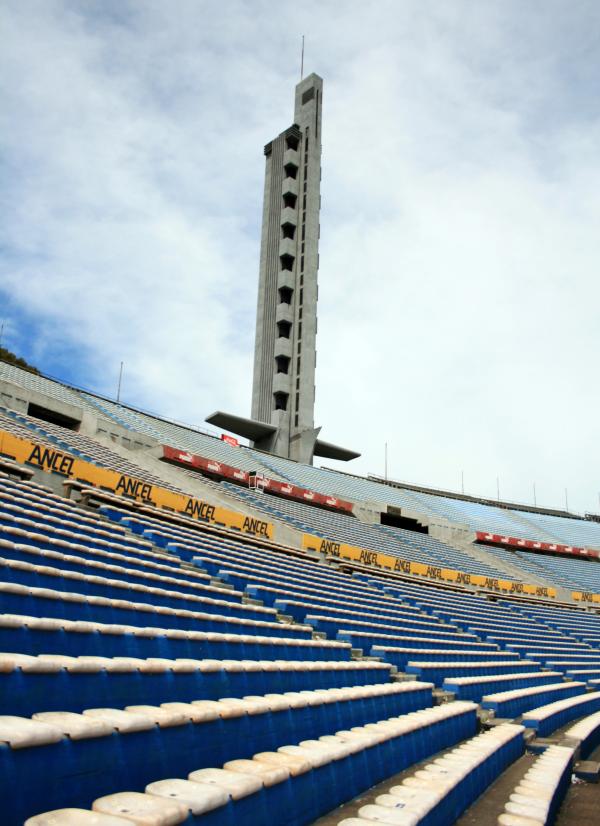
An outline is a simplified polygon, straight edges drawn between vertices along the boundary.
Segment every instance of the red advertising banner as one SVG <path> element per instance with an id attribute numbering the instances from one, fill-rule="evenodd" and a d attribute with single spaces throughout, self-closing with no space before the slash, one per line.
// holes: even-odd
<path id="1" fill-rule="evenodd" d="M 247 472 L 220 462 L 164 445 L 163 450 L 163 458 L 171 462 L 184 465 L 225 478 L 248 484 L 249 474 Z M 318 493 L 286 482 L 282 482 L 264 476 L 264 489 L 274 494 L 299 501 L 304 501 L 347 513 L 352 513 L 352 503 L 333 496 Z"/>
<path id="2" fill-rule="evenodd" d="M 551 543 L 529 540 L 507 536 L 477 531 L 477 540 L 492 543 L 532 550 L 539 550 L 551 552 L 564 555 L 589 557 L 594 558 L 600 558 L 600 551 L 596 550 L 555 543 Z"/>

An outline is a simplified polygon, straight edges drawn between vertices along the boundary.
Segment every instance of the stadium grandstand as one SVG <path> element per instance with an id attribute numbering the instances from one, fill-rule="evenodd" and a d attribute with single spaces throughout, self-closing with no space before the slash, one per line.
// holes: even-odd
<path id="1" fill-rule="evenodd" d="M 267 168 L 252 411 L 250 419 L 217 411 L 206 420 L 251 442 L 186 426 L 44 375 L 16 357 L 0 361 L 0 782 L 3 826 L 177 826 L 292 826 L 447 825 L 522 826 L 598 823 L 600 761 L 600 520 L 596 517 L 488 500 L 312 466 L 314 456 L 350 462 L 358 453 L 321 440 L 313 421 L 321 155 L 322 79 L 311 74 L 296 87 L 294 123 L 264 148 Z"/>
<path id="2" fill-rule="evenodd" d="M 7 362 L 0 362 L 0 458 L 0 653 L 3 823 L 12 824 L 287 824 L 499 824 L 596 823 L 600 742 L 600 523 L 568 513 L 490 502 L 313 467 L 226 440 L 103 398 Z"/>

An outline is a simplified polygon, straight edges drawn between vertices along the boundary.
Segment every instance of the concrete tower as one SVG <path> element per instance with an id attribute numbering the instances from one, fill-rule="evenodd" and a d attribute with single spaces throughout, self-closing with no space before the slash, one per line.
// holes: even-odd
<path id="1" fill-rule="evenodd" d="M 314 420 L 317 314 L 317 290 L 321 165 L 321 129 L 323 82 L 317 75 L 311 74 L 296 86 L 294 124 L 265 146 L 266 164 L 252 402 L 252 418 L 275 425 L 278 431 L 271 449 L 277 454 L 302 461 L 311 461 L 315 439 Z"/>
<path id="2" fill-rule="evenodd" d="M 251 419 L 247 419 L 216 411 L 206 421 L 251 439 L 256 447 L 283 457 L 311 464 L 314 455 L 343 460 L 355 459 L 359 454 L 316 439 L 320 431 L 314 424 L 319 245 L 320 228 L 321 132 L 323 81 L 317 74 L 310 74 L 295 87 L 294 123 L 265 146 L 266 164 L 255 345 Z"/>

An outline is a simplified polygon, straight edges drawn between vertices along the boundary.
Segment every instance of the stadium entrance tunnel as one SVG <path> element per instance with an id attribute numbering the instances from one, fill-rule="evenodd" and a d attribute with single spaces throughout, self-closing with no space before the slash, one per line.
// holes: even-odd
<path id="1" fill-rule="evenodd" d="M 415 519 L 407 517 L 402 515 L 399 509 L 389 507 L 387 512 L 382 512 L 380 516 L 380 523 L 387 526 L 400 528 L 417 533 L 426 534 L 430 533 L 428 527 L 423 525 Z"/>
<path id="2" fill-rule="evenodd" d="M 27 414 L 32 417 L 48 422 L 73 431 L 78 431 L 81 423 L 80 421 L 64 414 L 39 405 L 34 403 L 28 403 Z"/>

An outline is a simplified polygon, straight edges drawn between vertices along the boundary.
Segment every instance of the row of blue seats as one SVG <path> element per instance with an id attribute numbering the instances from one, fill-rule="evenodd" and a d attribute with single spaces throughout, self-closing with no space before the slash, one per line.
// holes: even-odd
<path id="1" fill-rule="evenodd" d="M 540 705 L 550 703 L 556 700 L 585 694 L 586 686 L 584 682 L 571 681 L 541 686 L 529 687 L 497 692 L 484 696 L 481 701 L 481 708 L 493 711 L 496 718 L 502 718 L 515 719 L 527 711 Z"/>
<path id="2" fill-rule="evenodd" d="M 7 713 L 28 716 L 39 711 L 78 711 L 97 705 L 116 707 L 134 704 L 160 704 L 166 702 L 210 699 L 276 692 L 348 686 L 351 680 L 355 685 L 382 682 L 389 676 L 389 670 L 366 663 L 362 668 L 329 668 L 323 663 L 305 663 L 277 661 L 276 669 L 255 661 L 182 660 L 93 657 L 71 657 L 45 654 L 36 657 L 20 654 L 0 654 L 0 708 Z"/>
<path id="3" fill-rule="evenodd" d="M 387 661 L 393 664 L 401 671 L 405 671 L 408 664 L 416 660 L 421 661 L 451 663 L 451 662 L 476 664 L 491 661 L 520 662 L 519 657 L 516 653 L 511 653 L 495 651 L 485 651 L 481 652 L 457 648 L 453 649 L 413 648 L 404 648 L 387 645 L 373 645 L 370 650 L 370 655 L 382 657 Z"/>
<path id="4" fill-rule="evenodd" d="M 378 796 L 374 804 L 364 806 L 359 809 L 358 818 L 343 819 L 338 826 L 366 826 L 373 823 L 390 823 L 408 826 L 450 826 L 456 822 L 470 805 L 483 793 L 494 780 L 524 753 L 523 726 L 504 724 L 493 730 L 480 734 L 404 779 L 402 785 L 392 787 L 388 793 Z M 535 826 L 524 823 L 520 826 Z"/>
<path id="5" fill-rule="evenodd" d="M 59 531 L 54 528 L 48 530 L 43 523 L 27 520 L 27 529 L 4 525 L 0 527 L 0 539 L 15 544 L 28 544 L 38 548 L 81 557 L 99 562 L 123 565 L 139 572 L 174 578 L 215 591 L 224 591 L 211 584 L 210 574 L 195 570 L 180 568 L 180 559 L 162 554 L 140 553 L 137 549 L 119 546 L 108 549 L 100 547 L 86 536 L 64 529 L 59 532 L 63 535 L 57 538 Z M 5 523 L 7 518 L 0 510 L 0 523 Z M 170 564 L 164 563 L 167 558 Z"/>
<path id="6" fill-rule="evenodd" d="M 275 611 L 257 606 L 253 606 L 182 593 L 171 588 L 156 587 L 134 582 L 135 576 L 129 578 L 121 572 L 121 579 L 117 579 L 113 576 L 102 576 L 91 573 L 83 573 L 76 562 L 67 562 L 65 566 L 51 566 L 0 557 L 0 578 L 5 582 L 12 582 L 31 587 L 46 588 L 62 591 L 70 591 L 75 584 L 78 593 L 115 599 L 131 600 L 138 596 L 142 596 L 146 602 L 170 608 L 213 613 L 225 613 L 247 620 L 274 620 L 276 615 Z"/>
<path id="7" fill-rule="evenodd" d="M 580 758 L 586 760 L 600 745 L 600 712 L 594 712 L 578 722 L 563 733 L 565 737 L 578 742 L 579 752 Z"/>
<path id="8" fill-rule="evenodd" d="M 36 655 L 49 652 L 73 656 L 100 656 L 188 658 L 235 659 L 319 661 L 348 661 L 350 652 L 346 643 L 317 639 L 313 640 L 285 637 L 287 625 L 280 625 L 281 637 L 269 637 L 256 634 L 231 634 L 97 623 L 0 613 L 0 651 Z"/>
<path id="9" fill-rule="evenodd" d="M 317 593 L 322 593 L 324 582 L 328 585 L 327 591 L 331 594 L 338 593 L 342 599 L 347 600 L 350 593 L 358 600 L 373 602 L 374 597 L 371 589 L 366 590 L 356 579 L 351 579 L 336 571 L 304 560 L 291 562 L 283 558 L 278 561 L 277 570 L 273 569 L 271 552 L 257 550 L 229 540 L 216 542 L 212 537 L 177 526 L 166 527 L 158 519 L 138 514 L 132 518 L 118 509 L 102 509 L 109 517 L 118 519 L 132 529 L 155 542 L 158 546 L 176 552 L 186 560 L 192 558 L 194 549 L 204 548 L 202 557 L 194 556 L 195 563 L 214 575 L 221 574 L 226 570 L 228 575 L 235 576 L 229 569 L 232 565 L 243 577 L 265 576 L 284 585 L 301 585 L 317 589 Z M 414 612 L 398 608 L 391 602 L 395 610 L 413 616 Z M 178 532 L 184 536 L 185 545 L 178 536 Z"/>
<path id="10" fill-rule="evenodd" d="M 124 527 L 105 521 L 96 514 L 91 512 L 86 513 L 80 509 L 69 509 L 49 503 L 44 495 L 25 498 L 8 491 L 0 485 L 0 524 L 3 529 L 14 528 L 27 531 L 33 529 L 63 539 L 71 535 L 78 535 L 82 540 L 92 543 L 97 543 L 97 548 L 131 554 L 135 553 L 151 559 L 158 555 L 148 540 L 128 534 Z"/>
<path id="11" fill-rule="evenodd" d="M 205 826 L 237 826 L 241 823 L 262 826 L 285 822 L 286 826 L 305 826 L 371 786 L 436 752 L 474 734 L 476 726 L 475 705 L 454 703 L 379 722 L 315 740 L 303 740 L 300 744 L 280 747 L 276 752 L 259 752 L 250 760 L 235 760 L 225 763 L 223 769 L 200 770 L 190 773 L 188 781 L 176 778 L 148 784 L 145 795 L 122 793 L 98 799 L 93 804 L 94 811 L 117 817 L 122 814 L 135 822 L 173 824 L 201 824 Z M 65 823 L 62 812 L 53 814 L 55 826 Z M 38 826 L 43 820 L 33 818 L 27 826 Z"/>
<path id="12" fill-rule="evenodd" d="M 442 684 L 443 689 L 454 694 L 459 699 L 480 702 L 484 695 L 500 691 L 555 683 L 563 677 L 562 673 L 553 671 L 518 673 L 478 677 L 448 677 Z"/>
<path id="13" fill-rule="evenodd" d="M 378 623 L 376 618 L 370 620 L 366 618 L 360 619 L 363 614 L 341 607 L 334 612 L 329 610 L 326 614 L 312 612 L 304 614 L 304 623 L 319 631 L 325 633 L 334 639 L 340 631 L 360 631 L 369 632 L 375 635 L 381 634 L 410 635 L 411 640 L 417 640 L 421 639 L 429 644 L 433 641 L 443 644 L 446 640 L 452 643 L 466 641 L 479 642 L 477 637 L 473 635 L 465 635 L 450 626 L 439 626 L 439 630 L 435 626 L 428 629 L 423 627 L 415 628 L 411 624 L 400 621 L 396 624 L 392 624 L 387 618 Z M 282 602 L 279 609 L 286 607 Z"/>
<path id="14" fill-rule="evenodd" d="M 585 715 L 592 714 L 600 710 L 600 692 L 594 692 L 584 695 L 561 699 L 547 705 L 533 709 L 524 713 L 522 719 L 525 726 L 536 730 L 538 736 L 545 737 L 568 723 Z"/>
<path id="15" fill-rule="evenodd" d="M 22 561 L 35 565 L 44 565 L 55 566 L 61 570 L 72 571 L 91 576 L 101 576 L 127 584 L 138 584 L 167 590 L 182 597 L 205 598 L 221 603 L 226 602 L 241 604 L 243 595 L 239 592 L 188 580 L 183 577 L 143 570 L 118 561 L 94 558 L 83 549 L 78 552 L 76 547 L 69 548 L 69 553 L 46 548 L 46 542 L 37 542 L 35 534 L 29 534 L 27 542 L 18 544 L 0 539 L 0 554 L 5 559 Z"/>
<path id="16" fill-rule="evenodd" d="M 387 597 L 383 598 L 378 594 L 358 586 L 351 587 L 342 582 L 334 586 L 328 585 L 324 594 L 322 581 L 316 576 L 310 579 L 297 577 L 295 573 L 260 569 L 256 566 L 228 559 L 217 567 L 215 574 L 220 579 L 258 599 L 264 600 L 265 604 L 272 605 L 282 591 L 293 596 L 301 595 L 306 598 L 326 598 L 338 603 L 351 595 L 352 603 L 358 608 L 362 606 L 370 607 L 378 606 L 387 611 L 391 611 L 400 616 L 415 620 L 423 620 L 422 614 L 413 608 L 403 606 L 395 599 Z M 215 570 L 213 565 L 207 566 L 207 557 L 194 556 L 191 563 L 204 570 Z"/>
<path id="17" fill-rule="evenodd" d="M 0 479 L 0 511 L 4 517 L 11 516 L 35 521 L 38 526 L 66 530 L 73 530 L 80 534 L 93 538 L 102 539 L 112 544 L 122 553 L 135 553 L 143 557 L 154 558 L 157 554 L 148 540 L 130 535 L 124 527 L 105 520 L 96 514 L 89 511 L 84 511 L 73 502 L 36 486 L 11 483 L 4 479 Z M 165 562 L 169 561 L 165 554 Z"/>
<path id="18" fill-rule="evenodd" d="M 171 561 L 166 554 L 159 554 L 153 548 L 150 542 L 133 537 L 126 533 L 124 529 L 110 523 L 106 523 L 96 518 L 81 518 L 78 513 L 69 513 L 57 508 L 49 508 L 45 505 L 23 501 L 11 495 L 7 496 L 0 488 L 0 525 L 4 531 L 12 529 L 28 532 L 32 531 L 61 540 L 81 542 L 105 552 L 119 553 L 133 559 L 138 558 L 145 561 L 166 563 L 161 557 Z"/>
<path id="19" fill-rule="evenodd" d="M 261 547 L 256 544 L 223 536 L 216 536 L 206 532 L 199 526 L 176 517 L 140 509 L 133 515 L 117 507 L 101 507 L 100 512 L 105 516 L 150 541 L 159 548 L 173 552 L 177 551 L 180 558 L 188 562 L 199 553 L 205 553 L 221 567 L 224 561 L 234 559 L 241 563 L 250 562 L 259 569 L 266 567 L 267 572 L 273 573 L 273 550 Z M 291 557 L 278 553 L 277 573 L 293 574 L 299 581 L 308 580 L 326 582 L 332 589 L 337 586 L 362 589 L 359 583 L 354 583 L 335 569 L 323 566 L 318 566 L 311 560 L 296 556 Z"/>
<path id="20" fill-rule="evenodd" d="M 323 613 L 346 620 L 358 620 L 367 621 L 370 617 L 374 623 L 381 623 L 415 633 L 425 633 L 436 634 L 438 629 L 442 631 L 457 631 L 452 626 L 442 625 L 436 625 L 434 621 L 423 619 L 410 619 L 387 610 L 367 609 L 361 607 L 357 610 L 348 607 L 348 601 L 312 598 L 304 600 L 301 595 L 293 597 L 289 593 L 286 597 L 278 597 L 273 603 L 274 608 L 280 613 L 291 616 L 298 622 L 303 623 L 308 614 Z M 250 589 L 251 594 L 257 593 Z"/>
<path id="21" fill-rule="evenodd" d="M 308 582 L 306 578 L 300 579 L 293 573 L 258 572 L 248 563 L 249 572 L 232 574 L 229 566 L 221 564 L 215 572 L 215 576 L 240 590 L 244 590 L 252 598 L 261 600 L 265 605 L 278 608 L 282 605 L 281 599 L 296 604 L 303 603 L 307 610 L 314 609 L 333 613 L 350 605 L 355 615 L 363 614 L 380 616 L 382 621 L 389 617 L 391 621 L 404 623 L 413 628 L 435 629 L 441 627 L 439 622 L 425 617 L 419 612 L 401 605 L 397 600 L 382 600 L 370 592 L 363 592 L 341 584 L 332 589 L 329 584 L 319 580 L 317 571 L 314 581 Z M 212 570 L 214 566 L 206 566 L 206 559 L 193 556 L 193 563 L 204 570 Z"/>
<path id="22" fill-rule="evenodd" d="M 178 701 L 158 707 L 135 705 L 123 711 L 108 709 L 92 709 L 82 714 L 38 713 L 33 720 L 17 717 L 0 717 L 0 738 L 6 745 L 0 749 L 0 793 L 3 803 L 3 823 L 20 825 L 26 817 L 49 808 L 90 805 L 94 798 L 122 787 L 142 791 L 147 783 L 172 774 L 180 775 L 232 759 L 250 757 L 257 751 L 274 749 L 286 743 L 298 743 L 303 739 L 332 733 L 340 728 L 368 724 L 384 717 L 431 707 L 431 686 L 419 684 L 412 687 L 347 689 L 331 692 L 316 692 L 186 704 Z M 23 781 L 27 777 L 36 779 L 30 785 Z"/>
<path id="23" fill-rule="evenodd" d="M 432 682 L 437 686 L 441 686 L 454 677 L 462 678 L 474 676 L 483 677 L 508 674 L 513 675 L 524 673 L 532 673 L 538 664 L 531 661 L 506 661 L 498 660 L 483 663 L 461 662 L 457 663 L 451 662 L 435 662 L 431 663 L 414 661 L 409 661 L 404 670 L 407 674 L 412 674 L 419 679 L 426 679 Z"/>
<path id="24" fill-rule="evenodd" d="M 354 647 L 358 647 L 367 650 L 376 645 L 400 649 L 417 649 L 422 648 L 442 650 L 471 652 L 475 656 L 479 654 L 489 656 L 491 652 L 499 652 L 499 647 L 492 643 L 481 643 L 472 635 L 447 635 L 443 637 L 435 634 L 426 637 L 397 633 L 378 633 L 375 629 L 371 632 L 342 628 L 337 632 L 336 636 L 339 641 L 350 643 Z M 307 615 L 304 621 L 319 630 L 325 630 L 325 623 L 321 624 L 314 615 Z M 331 632 L 337 626 L 332 622 L 330 626 Z"/>
<path id="25" fill-rule="evenodd" d="M 504 807 L 504 812 L 498 817 L 498 826 L 528 826 L 527 821 L 531 821 L 530 826 L 536 826 L 554 823 L 557 814 L 570 786 L 575 750 L 567 746 L 551 745 L 542 753 L 528 770 L 514 789 Z"/>
<path id="26" fill-rule="evenodd" d="M 173 608 L 148 602 L 134 602 L 124 599 L 116 599 L 48 588 L 29 587 L 11 582 L 0 582 L 0 613 L 18 614 L 32 616 L 121 624 L 162 628 L 166 625 L 172 629 L 215 631 L 222 633 L 255 633 L 267 636 L 281 636 L 283 628 L 286 636 L 307 639 L 312 638 L 312 629 L 302 626 L 239 618 L 212 613 Z M 80 580 L 67 578 L 64 583 L 72 582 L 74 588 L 78 588 Z"/>

